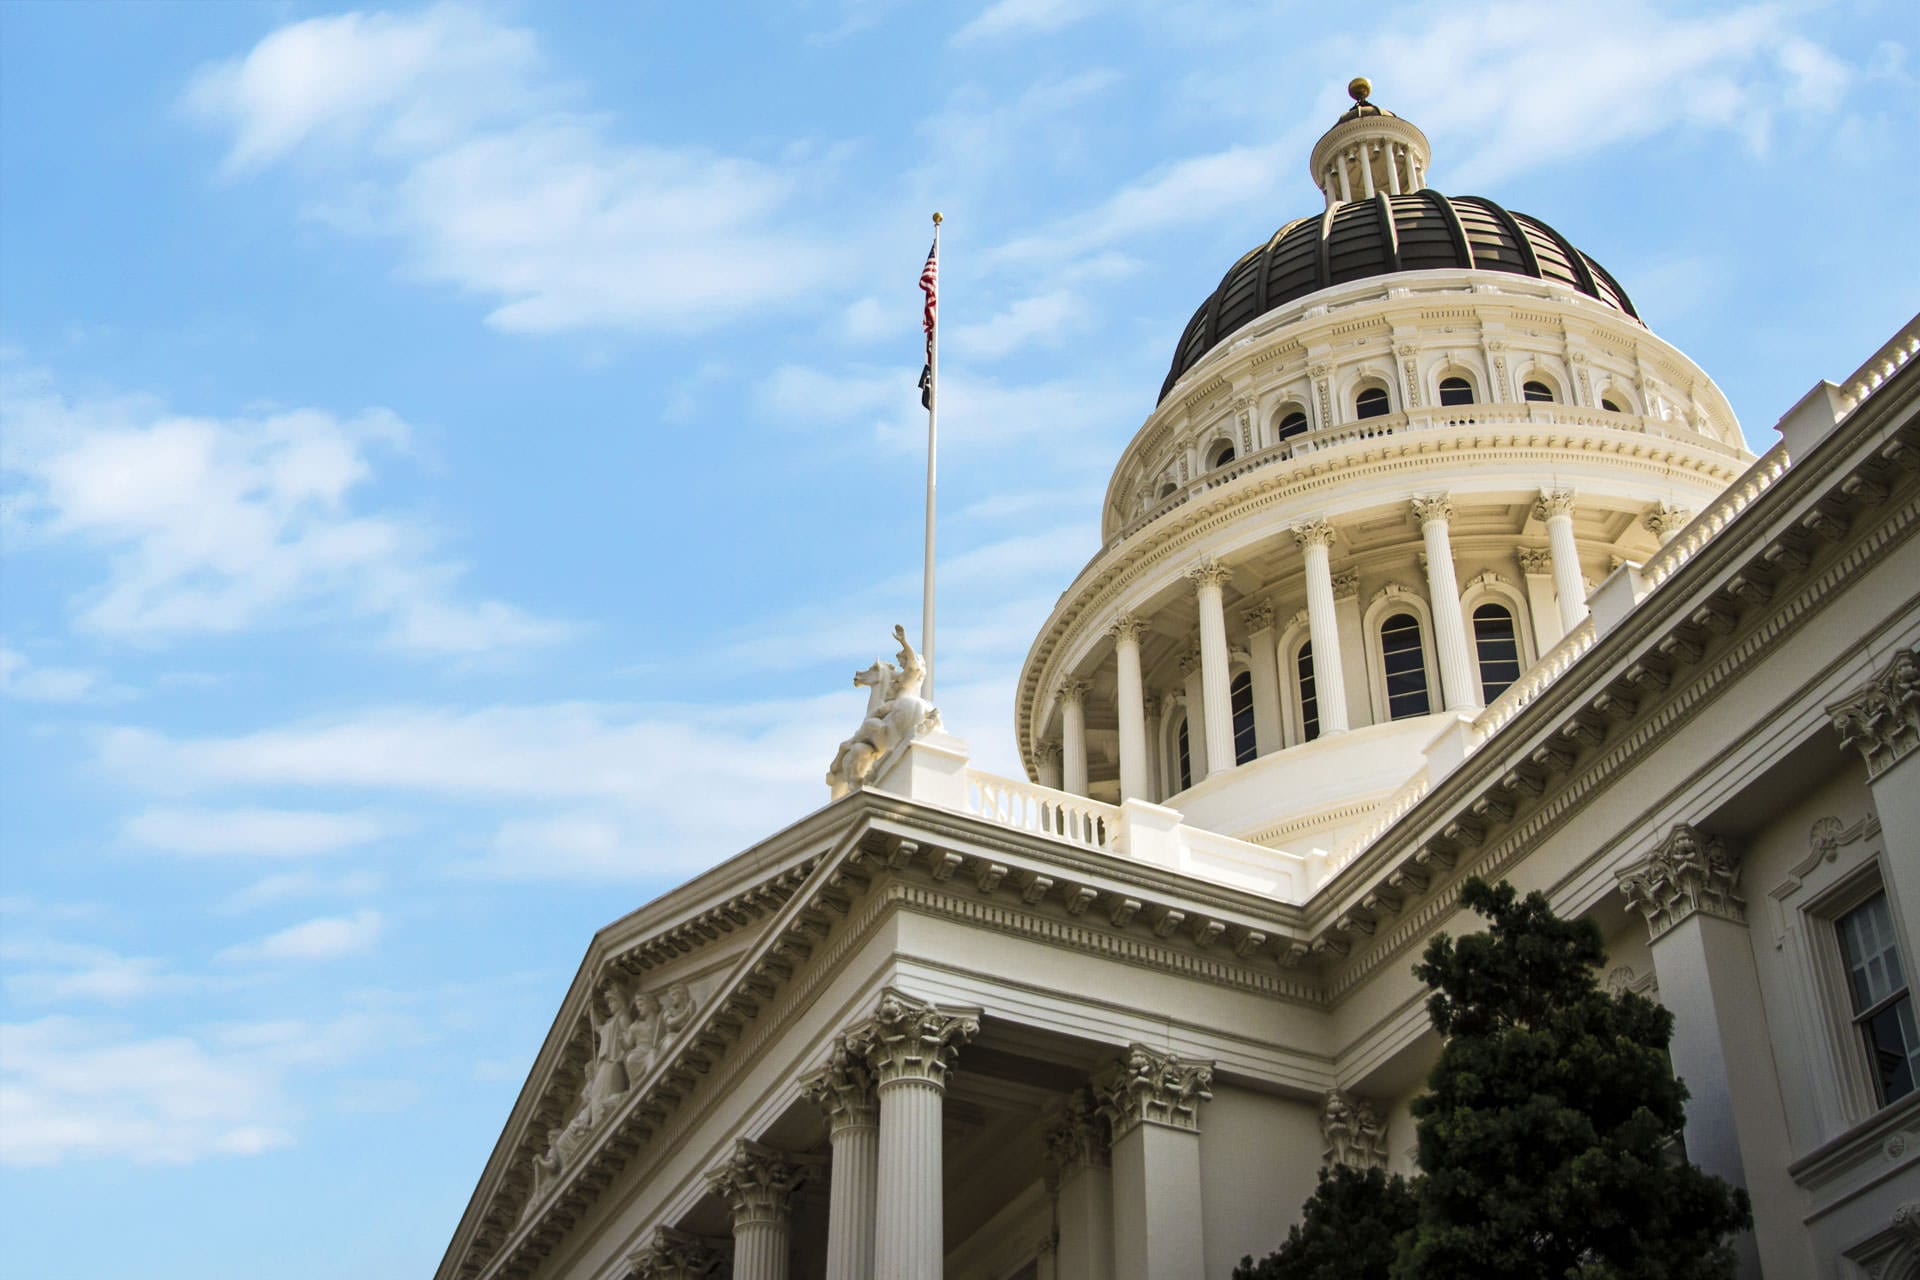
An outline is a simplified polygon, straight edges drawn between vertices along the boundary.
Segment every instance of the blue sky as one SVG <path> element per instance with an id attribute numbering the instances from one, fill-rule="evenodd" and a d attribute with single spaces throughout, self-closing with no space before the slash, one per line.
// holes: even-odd
<path id="1" fill-rule="evenodd" d="M 1052 599 L 1094 549 L 1107 468 L 1150 408 L 1183 321 L 1237 255 L 1318 202 L 1304 160 L 1358 72 L 1433 139 L 1433 185 L 1543 216 L 1615 272 L 1650 323 L 1720 381 L 1755 447 L 1813 380 L 1851 371 L 1920 300 L 1912 4 L 1374 6 L 1345 27 L 1330 7 L 1013 0 L 948 6 L 821 0 L 778 5 L 506 4 L 351 11 L 287 4 L 0 5 L 0 842 L 0 1224 L 11 1274 L 417 1277 L 435 1265 L 591 931 L 823 801 L 820 775 L 863 704 L 847 676 L 883 652 L 894 620 L 917 625 L 921 466 L 917 276 L 935 207 L 944 213 L 941 703 L 981 764 L 1011 772 L 1011 682 Z"/>

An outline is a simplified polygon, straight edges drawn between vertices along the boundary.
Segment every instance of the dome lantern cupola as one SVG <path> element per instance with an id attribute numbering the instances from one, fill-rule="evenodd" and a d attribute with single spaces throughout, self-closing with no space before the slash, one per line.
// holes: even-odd
<path id="1" fill-rule="evenodd" d="M 1364 77 L 1355 77 L 1347 88 L 1355 103 L 1314 146 L 1310 162 L 1312 178 L 1324 193 L 1328 207 L 1376 196 L 1411 194 L 1424 188 L 1431 148 L 1423 132 L 1407 121 L 1371 103 L 1371 82 Z"/>

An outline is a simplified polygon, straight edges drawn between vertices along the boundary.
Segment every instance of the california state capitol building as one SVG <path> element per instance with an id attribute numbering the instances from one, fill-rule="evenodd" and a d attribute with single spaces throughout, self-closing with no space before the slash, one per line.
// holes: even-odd
<path id="1" fill-rule="evenodd" d="M 1412 968 L 1430 937 L 1481 927 L 1456 901 L 1467 875 L 1507 880 L 1602 928 L 1608 989 L 1644 992 L 1674 1013 L 1673 1067 L 1689 1088 L 1684 1154 L 1752 1196 L 1754 1229 L 1739 1241 L 1743 1277 L 1920 1278 L 1920 1043 L 1912 984 L 1920 937 L 1920 316 L 1850 370 L 1814 370 L 1756 458 L 1712 376 L 1650 329 L 1623 282 L 1539 218 L 1430 187 L 1428 138 L 1354 82 L 1353 101 L 1306 158 L 1325 200 L 1232 264 L 1183 329 L 1157 401 L 1110 470 L 1098 547 L 1031 642 L 1012 709 L 1024 778 L 972 768 L 964 739 L 999 727 L 942 723 L 913 642 L 860 674 L 870 713 L 831 762 L 823 806 L 596 933 L 450 1241 L 440 1280 L 1224 1280 L 1241 1257 L 1275 1249 L 1327 1163 L 1413 1171 L 1413 1100 L 1440 1050 Z"/>

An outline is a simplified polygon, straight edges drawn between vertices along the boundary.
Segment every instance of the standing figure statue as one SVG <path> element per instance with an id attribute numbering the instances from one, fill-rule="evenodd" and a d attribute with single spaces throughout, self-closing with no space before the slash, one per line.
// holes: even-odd
<path id="1" fill-rule="evenodd" d="M 925 664 L 907 639 L 903 626 L 895 625 L 892 634 L 900 646 L 898 667 L 880 660 L 854 676 L 854 685 L 871 689 L 865 718 L 855 734 L 841 744 L 825 779 L 835 800 L 866 783 L 875 765 L 898 745 L 941 728 L 938 710 L 918 695 L 926 676 Z"/>
<path id="2" fill-rule="evenodd" d="M 599 1001 L 588 1005 L 595 1046 L 594 1060 L 585 1093 L 585 1106 L 590 1126 L 597 1128 L 605 1115 L 628 1089 L 629 1081 L 624 1065 L 630 1021 L 624 993 L 616 984 L 610 983 L 599 993 Z"/>
<path id="3" fill-rule="evenodd" d="M 651 993 L 637 991 L 632 1000 L 632 1010 L 626 1038 L 626 1050 L 623 1063 L 630 1086 L 637 1085 L 645 1079 L 654 1059 L 659 1037 L 659 1002 Z"/>

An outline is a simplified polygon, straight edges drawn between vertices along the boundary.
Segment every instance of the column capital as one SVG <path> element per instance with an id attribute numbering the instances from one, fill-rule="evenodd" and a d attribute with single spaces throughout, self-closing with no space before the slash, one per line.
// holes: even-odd
<path id="1" fill-rule="evenodd" d="M 1371 1101 L 1338 1089 L 1329 1092 L 1324 1100 L 1320 1120 L 1325 1147 L 1323 1157 L 1327 1165 L 1342 1165 L 1362 1171 L 1373 1168 L 1385 1168 L 1388 1162 L 1387 1124 Z"/>
<path id="2" fill-rule="evenodd" d="M 1662 541 L 1683 527 L 1694 514 L 1689 510 L 1662 502 L 1654 505 L 1642 517 L 1641 524 Z"/>
<path id="3" fill-rule="evenodd" d="M 1231 575 L 1229 570 L 1212 556 L 1206 556 L 1186 571 L 1186 575 L 1198 590 L 1224 587 Z"/>
<path id="4" fill-rule="evenodd" d="M 1183 675 L 1190 675 L 1201 667 L 1202 660 L 1200 648 L 1196 645 L 1179 655 L 1177 664 Z"/>
<path id="5" fill-rule="evenodd" d="M 1519 547 L 1516 551 L 1516 558 L 1524 575 L 1545 576 L 1550 575 L 1552 571 L 1551 551 L 1547 548 Z"/>
<path id="6" fill-rule="evenodd" d="M 1410 504 L 1415 518 L 1422 528 L 1436 521 L 1444 523 L 1450 520 L 1453 513 L 1450 497 L 1445 493 L 1413 497 Z"/>
<path id="7" fill-rule="evenodd" d="M 1091 1089 L 1082 1088 L 1069 1095 L 1064 1113 L 1045 1133 L 1047 1176 L 1055 1184 L 1067 1175 L 1080 1169 L 1106 1167 L 1110 1160 L 1107 1120 Z"/>
<path id="8" fill-rule="evenodd" d="M 806 1077 L 801 1084 L 803 1095 L 827 1115 L 833 1132 L 854 1127 L 876 1125 L 878 1116 L 873 1077 L 862 1051 L 852 1043 L 847 1034 L 837 1036 L 826 1064 Z"/>
<path id="9" fill-rule="evenodd" d="M 708 1186 L 729 1203 L 736 1228 L 751 1223 L 783 1223 L 787 1220 L 792 1198 L 811 1170 L 785 1153 L 751 1140 L 741 1139 L 717 1168 L 706 1174 Z"/>
<path id="10" fill-rule="evenodd" d="M 726 1260 L 725 1250 L 718 1242 L 668 1227 L 657 1228 L 651 1239 L 628 1255 L 626 1259 L 631 1280 L 705 1280 L 720 1271 Z"/>
<path id="11" fill-rule="evenodd" d="M 1048 739 L 1041 742 L 1035 747 L 1033 752 L 1036 764 L 1060 764 L 1062 759 L 1062 749 L 1060 744 L 1056 741 Z"/>
<path id="12" fill-rule="evenodd" d="M 1056 693 L 1058 700 L 1063 704 L 1080 704 L 1089 690 L 1089 681 L 1075 677 L 1064 680 L 1057 686 Z"/>
<path id="13" fill-rule="evenodd" d="M 1242 611 L 1241 618 L 1244 626 L 1249 634 L 1271 629 L 1274 623 L 1275 611 L 1271 604 L 1261 604 Z"/>
<path id="14" fill-rule="evenodd" d="M 1198 1133 L 1200 1103 L 1211 1099 L 1212 1064 L 1163 1054 L 1142 1044 L 1131 1045 L 1123 1058 L 1103 1078 L 1099 1091 L 1101 1110 L 1109 1122 L 1112 1141 L 1117 1141 L 1142 1123 L 1153 1123 Z"/>
<path id="15" fill-rule="evenodd" d="M 1146 628 L 1145 622 L 1132 612 L 1124 612 L 1117 617 L 1108 629 L 1116 644 L 1125 643 L 1138 643 Z"/>
<path id="16" fill-rule="evenodd" d="M 1330 547 L 1334 539 L 1334 532 L 1329 522 L 1324 519 L 1295 522 L 1291 527 L 1292 534 L 1299 546 L 1304 549 L 1310 546 Z"/>
<path id="17" fill-rule="evenodd" d="M 972 1038 L 980 1030 L 977 1011 L 947 1011 L 890 990 L 883 993 L 873 1018 L 849 1034 L 850 1043 L 862 1050 L 879 1090 L 902 1081 L 920 1081 L 942 1088 L 958 1047 Z"/>
<path id="18" fill-rule="evenodd" d="M 1561 516 L 1571 517 L 1574 509 L 1575 495 L 1571 489 L 1559 489 L 1549 490 L 1543 489 L 1533 507 L 1533 515 L 1543 523 Z"/>
<path id="19" fill-rule="evenodd" d="M 1895 652 L 1888 665 L 1847 698 L 1825 708 L 1844 746 L 1856 747 L 1867 764 L 1869 779 L 1877 777 L 1920 746 L 1920 647 Z"/>
<path id="20" fill-rule="evenodd" d="M 1653 941 L 1697 912 L 1744 924 L 1744 899 L 1737 893 L 1741 868 L 1722 840 L 1684 823 L 1676 825 L 1653 853 L 1642 864 L 1618 876 L 1618 886 L 1630 904 L 1645 916 Z"/>
<path id="21" fill-rule="evenodd" d="M 1356 597 L 1359 593 L 1359 573 L 1355 570 L 1345 570 L 1331 575 L 1333 595 L 1336 600 Z"/>

